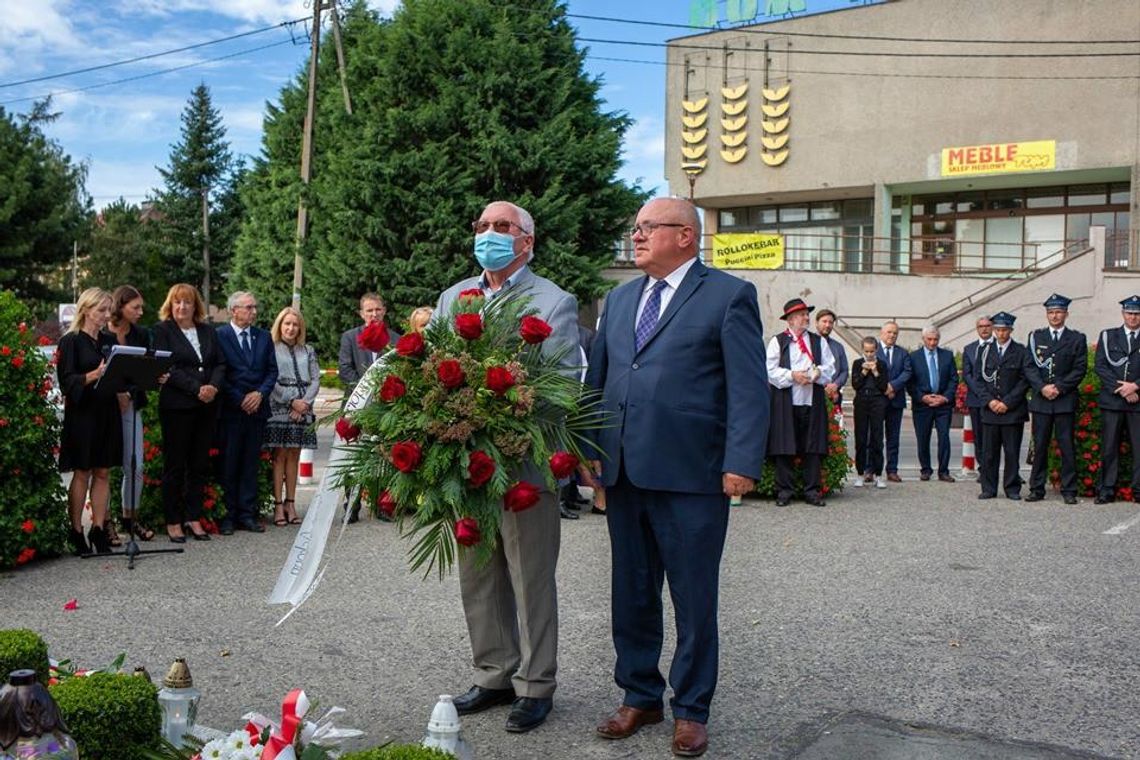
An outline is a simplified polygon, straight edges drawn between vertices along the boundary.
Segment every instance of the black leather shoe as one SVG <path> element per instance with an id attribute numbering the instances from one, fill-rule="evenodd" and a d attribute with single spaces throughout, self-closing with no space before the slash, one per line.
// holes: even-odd
<path id="1" fill-rule="evenodd" d="M 359 522 L 361 506 L 358 501 L 349 511 L 348 524 L 353 524 Z"/>
<path id="2" fill-rule="evenodd" d="M 787 507 L 791 501 L 786 498 L 777 498 L 775 501 L 775 505 L 778 507 Z"/>
<path id="3" fill-rule="evenodd" d="M 237 528 L 240 530 L 256 533 L 265 533 L 265 527 L 255 521 L 247 521 L 238 524 Z"/>
<path id="4" fill-rule="evenodd" d="M 181 544 L 185 544 L 187 540 L 184 534 L 179 536 L 168 536 L 171 543 Z"/>
<path id="5" fill-rule="evenodd" d="M 826 503 L 821 497 L 815 496 L 808 496 L 804 498 L 806 503 L 813 506 L 820 507 L 825 507 Z"/>
<path id="6" fill-rule="evenodd" d="M 1019 501 L 1023 500 L 1020 493 L 1011 493 L 1006 495 L 1007 500 Z"/>
<path id="7" fill-rule="evenodd" d="M 1115 502 L 1114 501 L 1114 497 L 1110 496 L 1100 495 L 1098 494 L 1094 500 L 1094 504 L 1101 505 Z"/>
<path id="8" fill-rule="evenodd" d="M 930 480 L 932 473 L 928 472 L 924 472 L 920 474 L 920 480 L 925 482 Z"/>
<path id="9" fill-rule="evenodd" d="M 1045 498 L 1043 493 L 1030 493 L 1026 498 L 1025 496 L 1025 501 L 1030 503 L 1035 502 L 1041 501 Z"/>
<path id="10" fill-rule="evenodd" d="M 232 523 L 228 521 L 223 521 L 220 525 L 219 530 L 220 534 L 224 536 L 229 536 L 234 534 L 234 527 Z"/>
<path id="11" fill-rule="evenodd" d="M 507 732 L 522 733 L 531 730 L 544 723 L 552 708 L 552 698 L 539 698 L 519 697 L 514 701 L 505 726 Z"/>
<path id="12" fill-rule="evenodd" d="M 471 687 L 466 693 L 452 700 L 459 715 L 464 715 L 477 713 L 496 706 L 511 703 L 515 698 L 514 688 L 502 689 L 491 689 L 475 685 Z"/>
<path id="13" fill-rule="evenodd" d="M 210 541 L 211 539 L 210 535 L 206 532 L 196 533 L 191 530 L 190 534 L 194 541 Z"/>
<path id="14" fill-rule="evenodd" d="M 1070 495 L 1066 495 L 1062 497 L 1065 505 L 1076 505 L 1078 502 L 1076 496 Z"/>
<path id="15" fill-rule="evenodd" d="M 578 512 L 572 510 L 565 501 L 559 501 L 559 511 L 562 519 L 576 520 L 580 518 Z"/>
<path id="16" fill-rule="evenodd" d="M 995 494 L 989 493 L 980 493 L 977 498 L 980 500 L 986 500 L 995 498 Z"/>

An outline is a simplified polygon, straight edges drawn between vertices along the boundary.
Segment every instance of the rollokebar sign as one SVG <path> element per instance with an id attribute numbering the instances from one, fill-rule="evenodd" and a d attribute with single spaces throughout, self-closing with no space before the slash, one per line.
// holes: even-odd
<path id="1" fill-rule="evenodd" d="M 778 269 L 784 265 L 784 240 L 783 235 L 771 233 L 727 233 L 714 235 L 712 248 L 714 268 L 723 269 Z"/>
<path id="2" fill-rule="evenodd" d="M 1055 169 L 1056 149 L 1054 140 L 1022 142 L 946 148 L 941 151 L 941 177 L 970 175 L 1049 170 Z"/>

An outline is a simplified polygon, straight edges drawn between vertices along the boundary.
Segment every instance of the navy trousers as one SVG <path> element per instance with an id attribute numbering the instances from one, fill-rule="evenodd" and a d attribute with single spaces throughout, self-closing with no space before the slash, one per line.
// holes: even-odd
<path id="1" fill-rule="evenodd" d="M 258 512 L 257 497 L 258 487 L 259 459 L 264 437 L 266 419 L 256 415 L 248 415 L 241 411 L 227 409 L 221 414 L 220 423 L 222 438 L 222 483 L 227 513 L 225 520 L 232 524 L 243 525 L 256 521 Z"/>
<path id="2" fill-rule="evenodd" d="M 938 452 L 938 475 L 948 475 L 950 458 L 950 437 L 949 433 L 952 414 L 952 408 L 948 405 L 934 409 L 916 402 L 913 412 L 913 419 L 917 441 L 917 450 L 921 473 L 928 475 L 932 473 L 930 444 L 932 433 L 936 431 Z"/>
<path id="3" fill-rule="evenodd" d="M 645 490 L 635 487 L 627 478 L 623 467 L 615 486 L 607 490 L 607 517 L 612 553 L 612 627 L 616 654 L 615 681 L 625 692 L 623 704 L 643 710 L 662 709 L 666 681 L 658 668 L 663 639 L 662 583 L 667 576 L 676 617 L 677 645 L 667 680 L 674 691 L 671 706 L 674 717 L 706 723 L 718 675 L 718 610 L 719 570 L 728 524 L 728 497 L 722 494 L 695 494 Z"/>
<path id="4" fill-rule="evenodd" d="M 885 432 L 886 470 L 888 474 L 897 474 L 900 442 L 901 427 L 904 409 L 888 405 L 885 416 Z"/>

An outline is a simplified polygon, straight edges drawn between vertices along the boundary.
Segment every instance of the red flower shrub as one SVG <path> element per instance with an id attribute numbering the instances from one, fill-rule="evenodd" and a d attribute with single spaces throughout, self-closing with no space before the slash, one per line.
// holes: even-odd
<path id="1" fill-rule="evenodd" d="M 543 320 L 534 316 L 527 316 L 522 318 L 520 325 L 519 334 L 525 342 L 532 345 L 541 343 L 549 337 L 552 332 L 551 326 Z"/>
<path id="2" fill-rule="evenodd" d="M 539 488 L 525 481 L 520 481 L 510 488 L 504 495 L 504 508 L 510 512 L 522 512 L 538 503 L 540 496 Z"/>
<path id="3" fill-rule="evenodd" d="M 476 313 L 461 313 L 456 316 L 455 321 L 455 328 L 457 333 L 466 340 L 474 340 L 479 338 L 483 333 L 483 324 L 482 317 Z"/>
<path id="4" fill-rule="evenodd" d="M 469 457 L 468 469 L 467 467 L 469 483 L 472 488 L 479 488 L 489 481 L 496 469 L 495 460 L 485 453 L 477 450 L 472 452 Z"/>
<path id="5" fill-rule="evenodd" d="M 413 441 L 402 441 L 393 445 L 391 451 L 391 457 L 393 465 L 400 471 L 404 473 L 410 473 L 415 471 L 420 465 L 422 458 L 422 451 L 420 445 Z"/>

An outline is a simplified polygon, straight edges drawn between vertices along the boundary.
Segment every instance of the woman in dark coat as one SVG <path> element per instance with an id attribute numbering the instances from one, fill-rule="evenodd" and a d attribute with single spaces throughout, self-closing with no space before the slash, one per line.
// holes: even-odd
<path id="1" fill-rule="evenodd" d="M 100 333 L 110 318 L 112 307 L 111 295 L 100 288 L 89 288 L 79 295 L 74 322 L 59 342 L 57 372 L 64 401 L 64 415 L 60 446 L 59 465 L 61 472 L 73 472 L 68 494 L 68 508 L 71 525 L 71 543 L 76 554 L 86 554 L 92 549 L 103 554 L 111 549 L 102 527 L 106 519 L 109 499 L 109 469 L 121 462 L 122 452 L 121 420 L 116 395 L 95 388 L 103 372 L 113 339 Z M 82 527 L 82 511 L 88 499 L 92 508 L 92 527 L 85 538 Z"/>
<path id="2" fill-rule="evenodd" d="M 157 350 L 171 351 L 173 361 L 168 378 L 159 393 L 159 415 L 163 436 L 163 463 L 162 491 L 167 533 L 173 543 L 186 543 L 185 526 L 195 540 L 210 540 L 200 523 L 204 489 L 209 473 L 209 450 L 212 445 L 217 417 L 217 399 L 225 374 L 225 362 L 213 328 L 203 323 L 206 315 L 204 302 L 194 286 L 181 283 L 171 287 L 159 312 L 160 322 L 152 328 L 153 347 Z"/>

